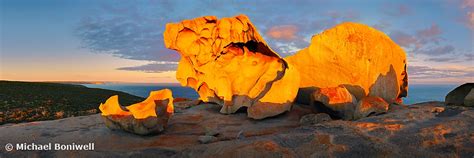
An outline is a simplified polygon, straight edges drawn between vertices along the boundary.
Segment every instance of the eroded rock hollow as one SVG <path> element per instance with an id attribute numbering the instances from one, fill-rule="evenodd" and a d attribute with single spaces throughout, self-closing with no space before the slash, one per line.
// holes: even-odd
<path id="1" fill-rule="evenodd" d="M 243 106 L 247 107 L 248 116 L 255 119 L 260 119 L 271 116 L 277 115 L 286 111 L 290 110 L 292 103 L 297 94 L 299 83 L 299 75 L 296 69 L 281 58 L 278 54 L 271 50 L 257 31 L 255 27 L 246 16 L 241 15 L 231 18 L 223 18 L 219 20 L 213 16 L 202 17 L 190 20 L 185 20 L 179 23 L 175 23 L 167 24 L 164 36 L 166 47 L 178 51 L 181 56 L 176 74 L 178 81 L 184 86 L 188 86 L 193 88 L 198 92 L 200 99 L 206 102 L 213 102 L 222 105 L 221 113 L 233 113 Z"/>
<path id="2" fill-rule="evenodd" d="M 353 23 L 344 23 L 327 30 L 320 34 L 313 36 L 310 46 L 289 57 L 283 59 L 267 45 L 255 27 L 245 15 L 240 15 L 235 17 L 218 19 L 213 16 L 208 16 L 180 22 L 167 24 L 164 34 L 165 47 L 176 50 L 181 56 L 176 74 L 178 81 L 184 86 L 192 87 L 198 92 L 200 99 L 206 102 L 212 102 L 222 105 L 221 113 L 233 113 L 243 106 L 247 107 L 248 116 L 255 119 L 259 119 L 277 115 L 289 110 L 297 94 L 299 101 L 309 104 L 309 102 L 320 102 L 329 108 L 339 113 L 341 117 L 349 119 L 364 117 L 370 111 L 381 113 L 388 108 L 375 106 L 380 104 L 358 103 L 366 97 L 377 97 L 389 104 L 400 101 L 407 93 L 406 59 L 404 51 L 387 36 L 383 33 L 365 25 Z M 344 102 L 337 96 L 346 96 L 350 101 Z M 358 109 L 356 105 L 365 105 Z M 336 93 L 342 95 L 332 95 Z M 374 109 L 369 105 L 374 105 Z"/>

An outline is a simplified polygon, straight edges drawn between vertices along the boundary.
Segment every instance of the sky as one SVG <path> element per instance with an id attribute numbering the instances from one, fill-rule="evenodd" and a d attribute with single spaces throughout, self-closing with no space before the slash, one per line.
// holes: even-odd
<path id="1" fill-rule="evenodd" d="M 164 48 L 163 33 L 166 23 L 175 22 L 213 14 L 218 17 L 227 17 L 246 14 L 270 46 L 283 57 L 290 55 L 308 46 L 312 36 L 317 34 L 342 22 L 350 21 L 366 24 L 384 32 L 407 52 L 409 83 L 422 84 L 456 84 L 474 81 L 474 0 L 402 0 L 398 1 L 382 0 L 317 0 L 283 1 L 278 0 L 238 1 L 211 0 L 201 1 L 159 0 L 128 1 L 114 0 L 0 0 L 0 7 L 0 80 L 43 81 L 96 81 L 150 83 L 167 83 L 176 82 L 175 71 L 179 57 L 177 52 Z"/>

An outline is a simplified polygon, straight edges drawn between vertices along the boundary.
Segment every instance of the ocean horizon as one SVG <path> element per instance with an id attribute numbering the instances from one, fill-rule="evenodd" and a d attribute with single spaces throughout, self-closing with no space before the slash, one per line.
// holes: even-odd
<path id="1" fill-rule="evenodd" d="M 183 87 L 178 84 L 172 84 L 142 83 L 138 84 L 130 83 L 108 83 L 104 84 L 80 84 L 87 87 L 92 88 L 97 88 L 113 90 L 125 92 L 134 95 L 146 98 L 149 95 L 150 91 L 158 90 L 167 88 L 173 90 L 173 97 L 178 98 L 176 97 L 195 99 L 199 97 L 197 93 L 191 88 L 187 87 Z M 402 100 L 406 104 L 412 104 L 430 101 L 444 101 L 445 97 L 448 93 L 459 85 L 457 84 L 442 84 L 444 85 L 436 84 L 413 84 L 409 85 L 408 96 Z"/>

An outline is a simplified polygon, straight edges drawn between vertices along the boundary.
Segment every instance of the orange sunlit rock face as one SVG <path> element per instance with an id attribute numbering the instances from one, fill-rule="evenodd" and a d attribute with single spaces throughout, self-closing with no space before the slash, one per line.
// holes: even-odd
<path id="1" fill-rule="evenodd" d="M 102 113 L 103 118 L 105 123 L 108 128 L 115 129 L 121 129 L 133 133 L 143 135 L 161 132 L 166 128 L 168 121 L 174 111 L 173 102 L 173 98 L 171 90 L 167 89 L 156 91 L 152 91 L 147 99 L 142 102 L 131 105 L 124 108 L 119 104 L 117 95 L 110 97 L 105 103 L 100 105 L 99 108 Z"/>
<path id="2" fill-rule="evenodd" d="M 260 119 L 271 116 L 277 115 L 289 110 L 293 101 L 297 94 L 300 78 L 299 73 L 293 66 L 282 59 L 278 54 L 271 50 L 257 31 L 255 27 L 246 16 L 241 15 L 231 18 L 223 18 L 219 20 L 213 16 L 208 16 L 180 22 L 167 24 L 164 34 L 165 47 L 178 51 L 181 56 L 176 75 L 178 81 L 184 86 L 188 86 L 193 88 L 198 92 L 200 99 L 206 102 L 214 102 L 223 106 L 221 110 L 222 113 L 233 113 L 243 106 L 248 107 L 248 116 L 255 119 Z"/>
<path id="3" fill-rule="evenodd" d="M 406 56 L 404 51 L 385 34 L 368 26 L 361 24 L 347 22 L 338 25 L 312 37 L 310 46 L 284 59 L 296 67 L 300 73 L 301 80 L 300 84 L 300 88 L 322 88 L 337 87 L 341 85 L 347 88 L 351 94 L 355 96 L 357 100 L 361 100 L 364 96 L 377 96 L 382 98 L 389 103 L 393 103 L 407 95 L 407 89 Z"/>
<path id="4" fill-rule="evenodd" d="M 404 51 L 385 34 L 366 25 L 348 22 L 340 24 L 317 35 L 313 36 L 310 46 L 289 57 L 283 59 L 269 47 L 246 16 L 240 15 L 235 17 L 218 19 L 213 16 L 208 16 L 180 22 L 167 24 L 164 39 L 166 47 L 178 51 L 181 56 L 177 71 L 177 78 L 183 86 L 188 86 L 194 88 L 204 102 L 213 102 L 223 105 L 221 112 L 226 113 L 233 113 L 243 106 L 248 107 L 248 116 L 257 119 L 273 116 L 289 110 L 298 91 L 298 100 L 303 99 L 302 103 L 315 102 L 320 102 L 330 109 L 336 112 L 338 116 L 347 119 L 364 117 L 372 112 L 379 113 L 386 111 L 384 102 L 371 102 L 365 97 L 379 97 L 389 104 L 400 102 L 402 97 L 406 97 L 408 84 L 406 69 L 406 56 Z M 356 105 L 365 105 L 358 109 Z"/>

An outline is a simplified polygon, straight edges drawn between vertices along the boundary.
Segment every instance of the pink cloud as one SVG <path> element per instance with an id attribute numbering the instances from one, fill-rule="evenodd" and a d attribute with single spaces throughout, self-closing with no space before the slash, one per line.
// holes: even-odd
<path id="1" fill-rule="evenodd" d="M 474 8 L 474 1 L 472 0 L 463 0 L 461 6 L 461 8 Z"/>
<path id="2" fill-rule="evenodd" d="M 400 31 L 395 31 L 391 33 L 392 39 L 393 37 L 396 42 L 396 43 L 404 47 L 410 47 L 411 45 L 415 45 L 417 49 L 418 48 L 422 46 L 419 45 L 418 39 L 417 39 L 413 36 Z"/>
<path id="3" fill-rule="evenodd" d="M 462 0 L 460 4 L 457 4 L 461 6 L 460 7 L 461 12 L 465 12 L 465 14 L 460 21 L 466 25 L 469 29 L 474 30 L 474 10 L 473 12 L 474 6 L 474 0 Z"/>
<path id="4" fill-rule="evenodd" d="M 407 6 L 405 5 L 401 5 L 397 8 L 399 13 L 399 14 L 403 15 L 407 15 L 411 13 L 411 9 Z"/>
<path id="5" fill-rule="evenodd" d="M 266 33 L 267 36 L 274 39 L 288 40 L 292 40 L 296 38 L 296 34 L 298 30 L 298 27 L 294 25 L 280 25 L 278 26 L 274 26 L 269 29 Z"/>
<path id="6" fill-rule="evenodd" d="M 403 4 L 397 5 L 390 3 L 386 3 L 380 8 L 384 14 L 391 16 L 397 17 L 400 16 L 410 15 L 412 12 L 411 8 L 408 6 Z"/>
<path id="7" fill-rule="evenodd" d="M 468 27 L 472 30 L 474 30 L 474 12 L 468 12 L 467 15 L 467 20 L 466 22 Z"/>
<path id="8" fill-rule="evenodd" d="M 429 28 L 418 30 L 416 35 L 419 40 L 419 43 L 423 44 L 432 43 L 438 45 L 443 38 L 440 36 L 442 32 L 440 28 L 439 28 L 437 24 L 432 24 Z"/>
<path id="9" fill-rule="evenodd" d="M 424 29 L 417 32 L 419 36 L 426 38 L 429 38 L 434 37 L 441 34 L 442 33 L 440 28 L 439 28 L 437 24 L 433 24 L 430 28 Z"/>

